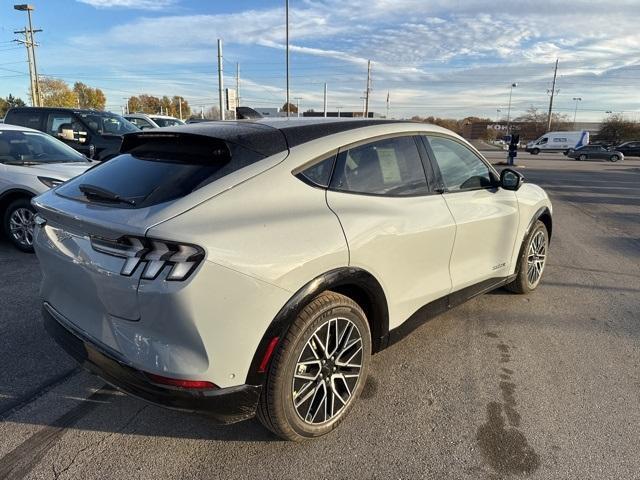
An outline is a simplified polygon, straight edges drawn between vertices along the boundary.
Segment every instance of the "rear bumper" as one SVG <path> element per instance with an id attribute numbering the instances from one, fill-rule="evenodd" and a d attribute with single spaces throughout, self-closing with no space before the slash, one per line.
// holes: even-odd
<path id="1" fill-rule="evenodd" d="M 262 386 L 242 385 L 233 387 L 202 390 L 192 390 L 161 386 L 151 382 L 144 373 L 132 367 L 115 351 L 90 339 L 54 310 L 49 304 L 45 303 L 42 310 L 46 330 L 66 352 L 79 362 L 83 367 L 99 376 L 110 384 L 126 393 L 151 403 L 168 408 L 204 414 L 219 423 L 233 423 L 254 417 Z"/>

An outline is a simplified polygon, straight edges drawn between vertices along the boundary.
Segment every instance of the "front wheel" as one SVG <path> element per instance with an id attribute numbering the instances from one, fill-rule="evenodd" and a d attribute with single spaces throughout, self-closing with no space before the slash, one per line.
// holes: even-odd
<path id="1" fill-rule="evenodd" d="M 532 151 L 531 149 L 531 154 L 536 155 L 538 155 L 540 153 L 540 149 L 536 148 L 535 147 Z"/>
<path id="2" fill-rule="evenodd" d="M 21 198 L 14 201 L 10 204 L 5 212 L 4 219 L 4 230 L 7 237 L 15 247 L 22 251 L 30 253 L 33 252 L 33 235 L 35 214 L 35 210 L 31 204 L 30 199 L 26 198 Z"/>
<path id="3" fill-rule="evenodd" d="M 587 155 L 583 154 L 581 154 L 580 156 L 579 154 L 578 160 L 582 161 L 586 161 L 587 159 Z"/>
<path id="4" fill-rule="evenodd" d="M 260 399 L 257 414 L 262 424 L 277 435 L 288 440 L 299 441 L 327 434 L 337 427 L 346 416 L 363 389 L 367 374 L 371 352 L 371 337 L 368 322 L 362 309 L 348 297 L 332 292 L 324 292 L 308 304 L 298 316 L 280 343 L 269 368 L 267 380 Z"/>
<path id="5" fill-rule="evenodd" d="M 610 156 L 610 161 L 612 162 L 616 162 L 620 160 L 620 156 L 615 154 Z"/>
<path id="6" fill-rule="evenodd" d="M 541 280 L 547 258 L 549 238 L 547 229 L 545 225 L 542 221 L 538 220 L 526 238 L 521 254 L 518 260 L 516 276 L 515 280 L 505 286 L 506 288 L 515 293 L 529 293 L 536 289 Z"/>

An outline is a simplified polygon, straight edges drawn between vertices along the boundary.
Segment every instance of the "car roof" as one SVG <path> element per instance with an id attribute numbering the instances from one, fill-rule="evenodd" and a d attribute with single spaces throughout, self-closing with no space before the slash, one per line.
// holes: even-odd
<path id="1" fill-rule="evenodd" d="M 36 112 L 40 111 L 45 112 L 60 112 L 58 111 L 72 112 L 78 114 L 87 114 L 110 115 L 120 115 L 109 111 L 93 109 L 72 108 L 60 107 L 13 107 L 7 112 L 7 116 L 11 112 Z"/>
<path id="2" fill-rule="evenodd" d="M 24 131 L 37 133 L 41 133 L 40 131 L 26 127 L 15 125 L 3 123 L 1 123 L 0 126 L 0 131 Z"/>
<path id="3" fill-rule="evenodd" d="M 302 144 L 328 136 L 360 128 L 396 124 L 403 124 L 416 126 L 422 131 L 445 132 L 452 133 L 437 126 L 404 120 L 335 118 L 328 119 L 323 117 L 302 118 L 276 118 L 234 121 L 215 121 L 192 123 L 181 126 L 163 128 L 125 134 L 124 149 L 127 137 L 136 137 L 137 141 L 132 138 L 132 142 L 139 143 L 141 137 L 151 138 L 164 135 L 190 135 L 207 136 L 243 146 L 266 156 L 270 156 Z"/>

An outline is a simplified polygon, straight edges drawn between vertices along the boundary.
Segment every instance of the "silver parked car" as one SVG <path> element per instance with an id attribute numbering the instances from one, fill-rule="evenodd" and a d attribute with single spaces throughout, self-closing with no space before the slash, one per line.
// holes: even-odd
<path id="1" fill-rule="evenodd" d="M 135 125 L 142 130 L 155 128 L 181 126 L 185 124 L 185 122 L 175 117 L 163 115 L 153 115 L 138 113 L 124 115 L 124 118 Z"/>
<path id="2" fill-rule="evenodd" d="M 608 160 L 612 162 L 616 162 L 624 159 L 624 155 L 620 151 L 608 149 L 600 145 L 586 145 L 574 150 L 570 150 L 567 154 L 568 157 L 582 161 L 593 159 L 599 159 Z"/>
<path id="3" fill-rule="evenodd" d="M 31 204 L 32 198 L 61 183 L 84 172 L 92 164 L 86 157 L 57 139 L 33 129 L 5 124 L 0 126 L 0 214 L 5 235 L 18 249 L 29 252 L 33 250 L 33 229 L 34 209 Z"/>

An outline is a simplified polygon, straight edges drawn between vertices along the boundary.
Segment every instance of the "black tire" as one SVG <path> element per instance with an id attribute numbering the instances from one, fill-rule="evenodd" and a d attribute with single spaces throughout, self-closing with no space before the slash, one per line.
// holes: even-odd
<path id="1" fill-rule="evenodd" d="M 534 155 L 538 155 L 540 153 L 540 149 L 536 148 L 535 147 L 532 151 L 531 149 L 531 154 Z"/>
<path id="2" fill-rule="evenodd" d="M 283 439 L 294 441 L 299 441 L 324 435 L 335 429 L 348 414 L 364 387 L 368 370 L 371 353 L 371 335 L 366 317 L 359 305 L 349 298 L 333 292 L 324 292 L 309 303 L 299 314 L 278 346 L 270 363 L 267 379 L 257 408 L 257 417 L 264 426 Z M 324 327 L 337 319 L 347 325 L 355 325 L 362 349 L 354 361 L 360 361 L 359 375 L 350 389 L 351 394 L 342 405 L 335 403 L 339 408 L 336 414 L 323 422 L 312 423 L 316 417 L 307 422 L 308 411 L 303 420 L 294 404 L 295 388 L 300 388 L 300 395 L 304 387 L 296 386 L 296 381 L 311 384 L 307 391 L 317 392 L 324 388 L 325 395 L 329 393 L 323 382 L 338 387 L 332 376 L 330 381 L 321 374 L 326 367 L 330 373 L 332 369 L 327 362 L 317 366 L 318 372 L 313 380 L 295 380 L 294 374 L 314 376 L 314 372 L 306 372 L 298 363 L 305 353 L 311 348 L 310 343 L 317 330 L 322 337 Z M 310 397 L 309 412 L 316 399 L 316 392 Z M 307 401 L 301 401 L 300 409 L 306 409 Z M 350 355 L 357 347 L 357 343 L 346 355 Z M 336 355 L 335 362 L 339 362 L 340 355 Z M 329 408 L 328 403 L 324 403 L 324 408 Z M 334 357 L 330 359 L 333 367 Z M 333 403 L 337 399 L 334 394 Z M 320 411 L 319 405 L 315 410 Z"/>
<path id="3" fill-rule="evenodd" d="M 588 158 L 586 154 L 582 154 L 577 157 L 577 159 L 580 161 L 586 161 L 587 159 Z"/>
<path id="4" fill-rule="evenodd" d="M 620 159 L 619 155 L 615 154 L 613 156 L 612 154 L 609 160 L 612 162 L 616 162 L 620 160 Z"/>
<path id="5" fill-rule="evenodd" d="M 540 282 L 543 274 L 546 263 L 546 257 L 548 253 L 549 238 L 547 229 L 545 224 L 538 219 L 524 241 L 522 250 L 520 256 L 517 261 L 516 276 L 515 280 L 505 286 L 511 292 L 522 294 L 529 293 L 536 289 Z M 529 265 L 528 260 L 532 243 L 540 231 L 544 238 L 544 253 L 545 257 L 538 277 L 536 281 L 532 283 L 528 277 L 529 271 Z"/>
<path id="6" fill-rule="evenodd" d="M 34 251 L 32 241 L 33 237 L 33 233 L 30 234 L 31 242 L 22 241 L 14 235 L 11 230 L 11 219 L 15 212 L 21 210 L 26 210 L 30 211 L 32 215 L 35 215 L 35 209 L 32 207 L 30 199 L 25 197 L 15 200 L 11 203 L 9 205 L 4 213 L 3 224 L 4 231 L 7 238 L 15 247 L 24 252 L 31 253 Z"/>

